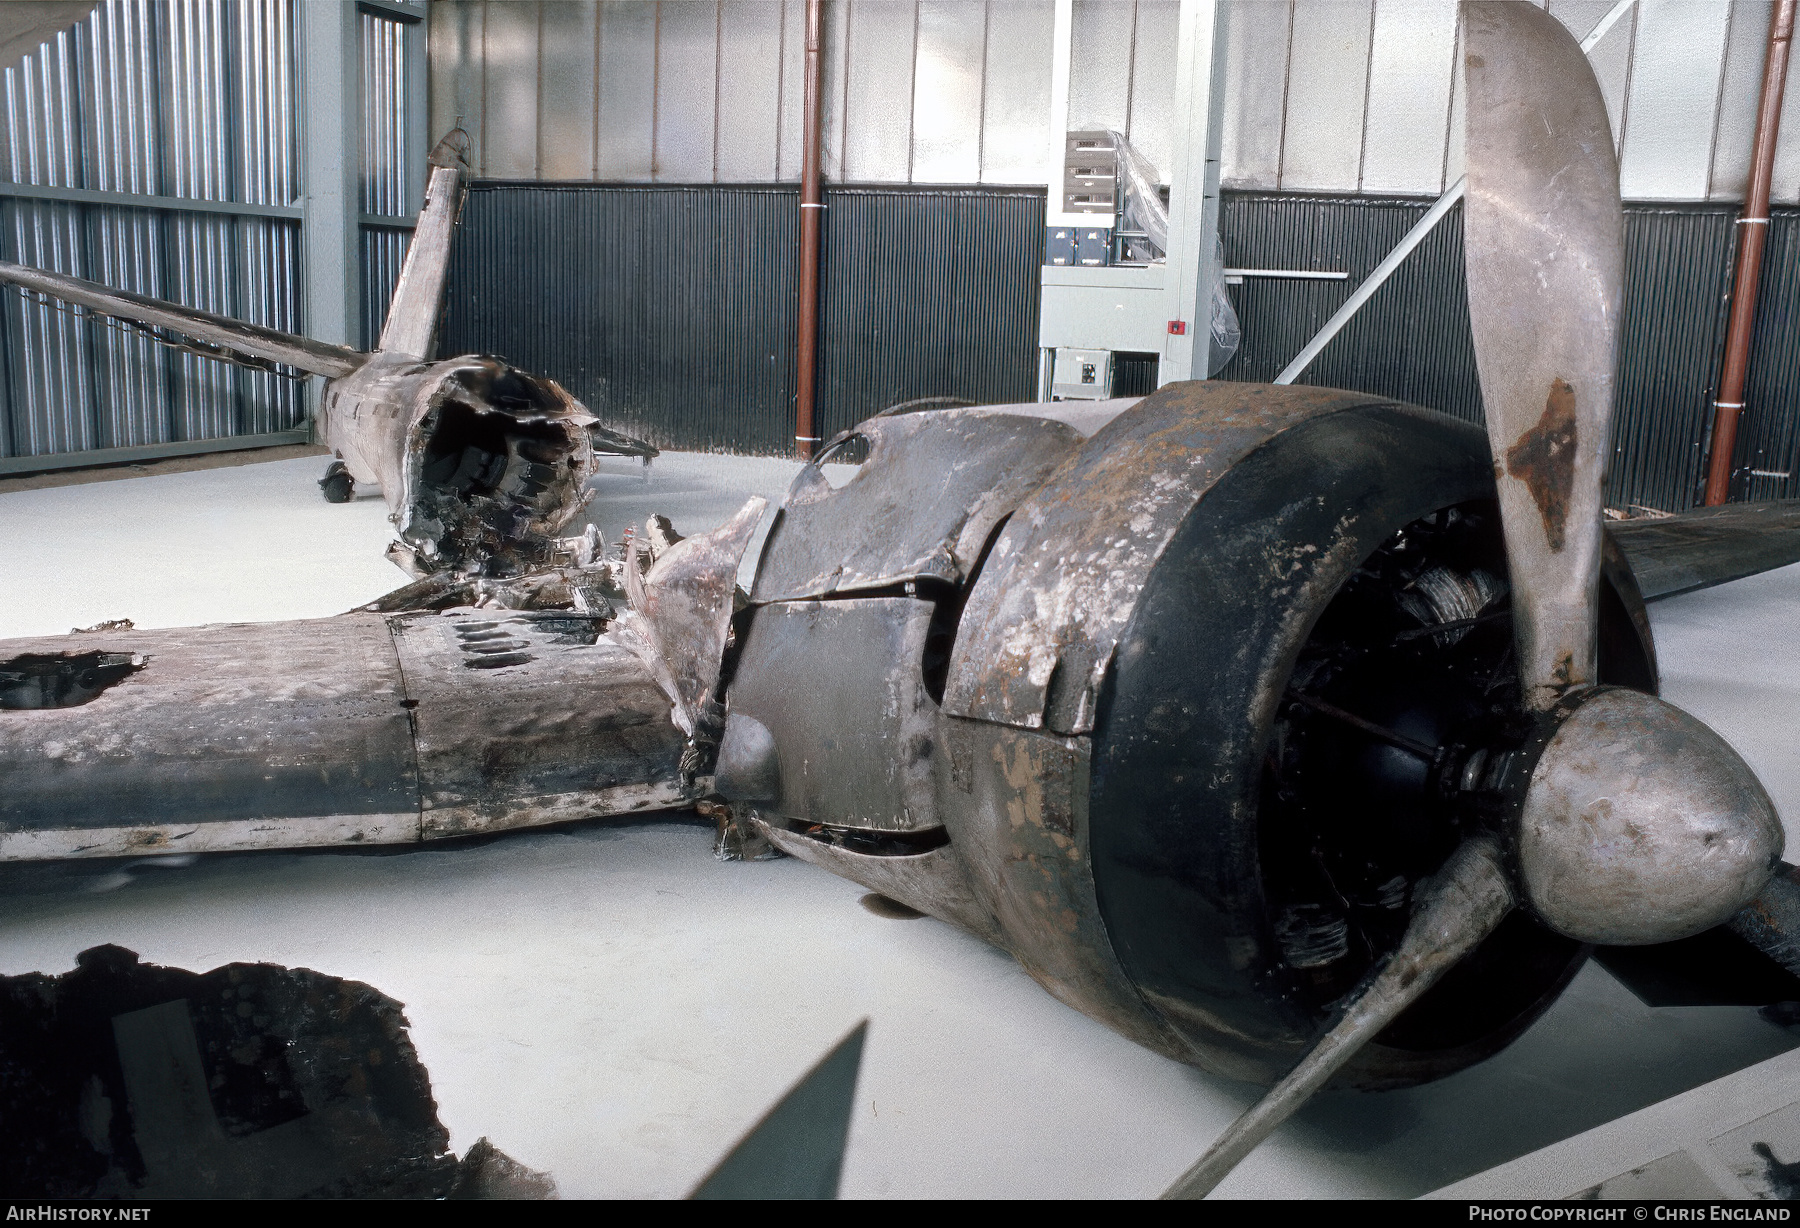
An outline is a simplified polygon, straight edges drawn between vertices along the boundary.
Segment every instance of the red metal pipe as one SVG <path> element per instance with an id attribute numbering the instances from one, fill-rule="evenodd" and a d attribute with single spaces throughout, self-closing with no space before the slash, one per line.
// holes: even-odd
<path id="1" fill-rule="evenodd" d="M 1717 398 L 1704 503 L 1707 507 L 1725 504 L 1729 493 L 1738 424 L 1741 413 L 1752 343 L 1762 260 L 1769 223 L 1769 201 L 1783 93 L 1795 18 L 1796 0 L 1779 0 L 1773 5 L 1754 141 L 1750 181 L 1744 211 L 1739 220 L 1740 234 L 1723 369 Z"/>
<path id="2" fill-rule="evenodd" d="M 803 170 L 800 211 L 799 296 L 797 356 L 796 438 L 799 457 L 808 459 L 819 440 L 815 433 L 820 235 L 823 208 L 820 174 L 820 137 L 822 0 L 807 0 L 803 104 Z"/>

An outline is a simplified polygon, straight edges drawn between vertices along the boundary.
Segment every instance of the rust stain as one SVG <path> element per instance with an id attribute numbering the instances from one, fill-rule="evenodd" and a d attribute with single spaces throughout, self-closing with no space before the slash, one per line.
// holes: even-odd
<path id="1" fill-rule="evenodd" d="M 1520 436 L 1506 454 L 1506 473 L 1526 483 L 1540 512 L 1549 548 L 1556 553 L 1564 547 L 1570 498 L 1574 482 L 1577 433 L 1575 390 L 1566 380 L 1553 379 L 1543 415 L 1535 425 Z"/>

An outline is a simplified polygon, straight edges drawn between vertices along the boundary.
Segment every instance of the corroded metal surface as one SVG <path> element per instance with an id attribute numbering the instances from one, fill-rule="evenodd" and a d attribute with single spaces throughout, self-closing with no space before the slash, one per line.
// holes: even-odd
<path id="1" fill-rule="evenodd" d="M 0 711 L 0 860 L 54 856 L 97 856 L 417 838 L 417 787 L 404 685 L 387 626 L 378 615 L 353 615 L 332 619 L 0 641 L 0 660 L 30 653 L 101 651 L 142 656 L 144 665 L 79 707 Z"/>
<path id="2" fill-rule="evenodd" d="M 1485 836 L 1464 842 L 1433 880 L 1423 884 L 1403 942 L 1299 1064 L 1233 1123 L 1162 1197 L 1174 1199 L 1203 1199 L 1249 1152 L 1321 1088 L 1369 1042 L 1496 929 L 1514 905 L 1514 895 L 1497 841 Z"/>
<path id="3" fill-rule="evenodd" d="M 951 409 L 873 418 L 851 432 L 867 440 L 870 453 L 848 485 L 834 491 L 815 462 L 796 476 L 764 552 L 752 595 L 757 603 L 808 598 L 881 587 L 926 577 L 958 584 L 970 575 L 994 528 L 1082 439 L 1073 427 L 1049 419 L 963 409 Z"/>
<path id="4" fill-rule="evenodd" d="M 1529 706 L 1545 709 L 1568 687 L 1596 680 L 1595 629 L 1601 557 L 1601 484 L 1608 453 L 1622 280 L 1623 229 L 1613 137 L 1599 84 L 1578 44 L 1559 21 L 1534 6 L 1501 1 L 1464 4 L 1468 187 L 1464 225 L 1469 304 L 1475 351 L 1506 528 L 1514 597 L 1515 631 Z"/>
<path id="5" fill-rule="evenodd" d="M 454 229 L 459 218 L 465 190 L 460 166 L 434 166 L 429 173 L 425 196 L 407 250 L 405 264 L 390 301 L 387 317 L 377 347 L 381 352 L 430 359 L 439 319 Z"/>
<path id="6" fill-rule="evenodd" d="M 759 817 L 752 820 L 756 830 L 775 847 L 786 854 L 812 863 L 917 910 L 949 922 L 989 942 L 1005 946 L 1005 940 L 991 913 L 971 890 L 963 857 L 950 845 L 910 855 L 881 856 L 862 854 L 794 832 Z"/>
<path id="7" fill-rule="evenodd" d="M 1687 713 L 1641 691 L 1608 688 L 1591 691 L 1558 724 L 1531 773 L 1517 836 L 1519 866 L 1528 904 L 1549 927 L 1581 941 L 1613 945 L 1634 945 L 1679 940 L 1728 920 L 1765 887 L 1783 848 L 1783 832 L 1772 804 L 1753 772 L 1717 734 Z"/>
<path id="8" fill-rule="evenodd" d="M 323 437 L 359 483 L 375 483 L 384 494 L 400 541 L 416 575 L 453 567 L 503 576 L 545 561 L 554 538 L 585 506 L 584 484 L 594 473 L 595 457 L 587 431 L 597 420 L 553 381 L 532 376 L 489 356 L 468 356 L 429 365 L 407 356 L 380 354 L 353 375 L 333 383 L 324 396 Z"/>
<path id="9" fill-rule="evenodd" d="M 1800 977 L 1800 877 L 1800 868 L 1784 864 L 1759 895 L 1729 921 L 1730 928 L 1789 972 Z"/>
<path id="10" fill-rule="evenodd" d="M 932 772 L 942 758 L 937 742 L 936 713 L 920 668 L 933 615 L 933 604 L 908 597 L 784 603 L 759 608 L 744 643 L 729 696 L 728 726 L 746 715 L 763 724 L 774 737 L 779 793 L 765 809 L 796 820 L 889 832 L 917 831 L 938 826 Z"/>
<path id="11" fill-rule="evenodd" d="M 0 261 L 0 282 L 15 284 L 27 290 L 81 306 L 97 315 L 139 322 L 149 327 L 166 329 L 224 351 L 214 356 L 240 362 L 247 358 L 255 364 L 278 363 L 330 378 L 342 377 L 358 369 L 369 356 L 355 350 L 107 286 L 73 276 Z"/>
<path id="12" fill-rule="evenodd" d="M 1151 570 L 1187 512 L 1230 467 L 1283 430 L 1317 416 L 1382 399 L 1338 390 L 1192 382 L 1168 386 L 1121 414 L 1084 444 L 1013 514 L 997 542 L 965 609 L 943 702 L 946 712 L 1015 726 L 1079 733 L 1091 730 L 1098 689 Z"/>
<path id="13" fill-rule="evenodd" d="M 1205 1064 L 1204 1058 L 1163 1025 L 1156 1012 L 1145 1007 L 1134 984 L 1118 964 L 1096 900 L 1089 853 L 1088 804 L 1091 747 L 1087 738 L 1066 738 L 947 717 L 942 719 L 947 752 L 939 766 L 940 809 L 975 899 L 997 922 L 1003 944 L 1030 974 L 1060 1000 L 1145 1045 L 1180 1060 Z"/>
<path id="14" fill-rule="evenodd" d="M 404 615 L 390 619 L 416 726 L 422 839 L 664 808 L 689 800 L 678 773 L 685 739 L 669 720 L 669 701 L 633 652 L 599 635 L 596 620 L 563 613 L 456 610 L 440 614 Z"/>
<path id="15" fill-rule="evenodd" d="M 139 962 L 135 952 L 109 945 L 83 950 L 70 973 L 0 978 L 0 1037 L 4 1037 L 7 1079 L 0 1081 L 0 1146 L 8 1156 L 4 1186 L 12 1198 L 190 1198 L 555 1198 L 555 1182 L 512 1161 L 483 1138 L 457 1162 L 400 1004 L 367 984 L 270 964 L 234 963 L 200 973 Z"/>
<path id="16" fill-rule="evenodd" d="M 1800 562 L 1800 499 L 1700 508 L 1674 515 L 1608 523 L 1607 533 L 1630 561 L 1646 602 L 1682 594 Z"/>
<path id="17" fill-rule="evenodd" d="M 627 557 L 624 573 L 634 608 L 622 617 L 608 636 L 637 654 L 672 701 L 674 723 L 690 735 L 702 724 L 713 701 L 734 606 L 738 567 L 768 503 L 761 497 L 751 497 L 727 523 L 708 533 L 681 539 L 663 549 L 648 574 L 640 578 L 635 557 Z"/>

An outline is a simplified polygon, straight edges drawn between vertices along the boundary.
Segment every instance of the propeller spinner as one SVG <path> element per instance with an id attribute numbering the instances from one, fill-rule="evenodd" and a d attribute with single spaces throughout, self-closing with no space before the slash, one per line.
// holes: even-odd
<path id="1" fill-rule="evenodd" d="M 1588 944 L 1645 945 L 1682 939 L 1727 921 L 1759 895 L 1780 864 L 1784 836 L 1772 804 L 1754 774 L 1724 740 L 1692 716 L 1652 695 L 1596 684 L 1603 497 L 1622 286 L 1622 221 L 1614 141 L 1599 86 L 1579 44 L 1554 17 L 1524 0 L 1470 0 L 1464 3 L 1468 186 L 1464 222 L 1470 316 L 1505 536 L 1521 692 L 1536 729 L 1521 745 L 1492 749 L 1477 766 L 1489 788 L 1510 800 L 1499 823 L 1465 841 L 1418 893 L 1405 937 L 1299 1064 L 1229 1128 L 1164 1197 L 1203 1198 L 1250 1150 L 1519 906 L 1555 932 Z"/>

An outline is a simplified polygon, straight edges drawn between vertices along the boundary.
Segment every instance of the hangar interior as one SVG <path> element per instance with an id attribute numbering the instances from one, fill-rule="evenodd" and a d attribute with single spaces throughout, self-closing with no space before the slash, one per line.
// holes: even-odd
<path id="1" fill-rule="evenodd" d="M 678 659 L 656 620 L 658 578 L 712 550 L 711 674 L 697 693 L 648 666 L 683 761 L 627 806 L 469 821 L 440 846 L 271 834 L 288 819 L 177 772 L 169 818 L 138 819 L 136 769 L 191 737 L 226 761 L 276 694 L 244 690 L 221 733 L 200 708 L 163 707 L 159 750 L 48 739 L 24 723 L 68 700 L 0 704 L 0 966 L 15 1070 L 51 978 L 107 975 L 138 986 L 100 1034 L 109 1073 L 88 1083 L 20 1075 L 61 1131 L 0 1112 L 0 1133 L 39 1156 L 1 1195 L 111 1196 L 448 1190 L 590 1198 L 688 1195 L 859 1020 L 869 1027 L 827 1169 L 840 1197 L 1153 1197 L 1171 1188 L 1281 1072 L 1177 1054 L 1006 927 L 843 869 L 799 855 L 720 859 L 726 830 L 787 797 L 726 790 L 732 723 L 770 659 L 776 706 L 812 739 L 813 804 L 865 800 L 881 756 L 832 739 L 848 677 L 905 635 L 947 787 L 972 792 L 952 726 L 980 715 L 1074 755 L 1082 788 L 1124 703 L 1124 665 L 1066 654 L 1034 677 L 1043 716 L 958 679 L 978 643 L 1009 644 L 997 611 L 969 618 L 1024 525 L 1053 515 L 1025 486 L 1068 472 L 1097 492 L 1150 408 L 1192 421 L 1278 393 L 1374 416 L 1398 401 L 1440 412 L 1444 440 L 1499 428 L 1475 268 L 1471 26 L 1454 0 L 92 0 L 6 6 L 1 261 L 0 365 L 0 699 L 48 654 L 111 649 L 124 679 L 68 703 L 86 720 L 188 650 L 173 628 L 336 628 L 356 610 L 405 661 L 413 615 L 465 621 L 541 607 Z M 1711 728 L 1754 776 L 1780 832 L 1800 836 L 1800 562 L 1800 90 L 1782 92 L 1793 0 L 1553 0 L 1535 7 L 1587 61 L 1609 134 L 1618 279 L 1606 316 L 1610 415 L 1590 485 L 1636 578 L 1652 689 Z M 1392 1091 L 1327 1087 L 1218 1182 L 1220 1198 L 1792 1197 L 1800 1149 L 1800 979 L 1776 962 L 1702 946 L 1718 921 L 1654 968 L 1598 938 L 1507 1034 Z M 218 1057 L 203 1008 L 174 1025 L 109 944 L 152 964 L 261 985 L 249 964 L 369 986 L 433 1126 L 379 1179 L 314 1153 L 340 1104 L 308 1084 L 317 1036 L 233 1007 L 279 1042 L 254 1060 Z M 433 570 L 453 534 L 424 509 L 438 444 L 368 444 L 332 389 L 375 416 L 461 355 L 418 412 L 446 438 L 443 390 L 582 424 L 567 518 L 531 485 L 550 530 L 506 520 L 489 540 L 535 543 L 562 596 L 520 596 L 516 573 Z M 813 531 L 827 552 L 905 529 L 1009 439 L 944 566 L 778 590 L 781 550 Z M 176 1126 L 154 1126 L 141 1071 L 190 1037 L 233 1156 L 313 1120 L 281 1180 L 191 1175 Z M 548 713 L 602 701 L 543 692 L 461 749 L 433 750 L 409 698 L 413 844 L 428 837 L 427 754 L 472 762 Z M 338 761 L 271 741 L 255 762 L 340 793 L 377 755 L 356 731 Z M 357 675 L 348 631 L 305 630 L 258 661 Z M 880 821 L 885 857 L 922 863 L 963 840 L 962 828 Z M 1104 507 L 1125 540 L 1156 516 L 1148 469 Z M 842 611 L 844 627 L 781 658 L 763 629 Z M 1295 505 L 1331 487 L 1329 438 L 1283 479 Z M 1285 1064 L 1349 1002 L 1354 976 L 1280 1041 Z M 964 619 L 935 688 L 919 651 L 946 610 Z M 1418 631 L 1447 652 L 1499 609 L 1484 589 L 1453 628 Z M 1106 898 L 1068 931 L 1128 945 Z M 1395 489 L 1452 463 L 1388 456 Z M 1633 550 L 1700 525 L 1674 564 Z M 210 844 L 184 806 L 243 820 Z M 804 519 L 839 493 L 868 520 Z M 612 724 L 553 735 L 571 760 Z M 1202 629 L 1223 646 L 1262 635 L 1247 622 Z M 233 1061 L 282 1090 L 241 1096 Z M 1059 710 L 1078 661 L 1099 681 Z M 481 712 L 484 692 L 449 691 L 448 710 Z M 1503 492 L 1504 570 L 1521 571 Z M 1090 854 L 1087 816 L 1056 849 Z M 1595 681 L 1612 684 L 1603 609 Z M 584 597 L 592 565 L 623 586 Z"/>

